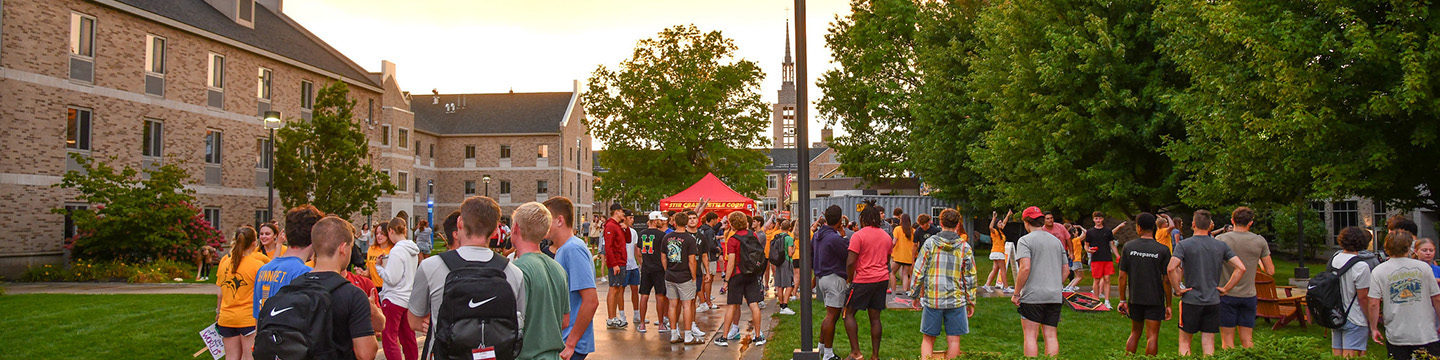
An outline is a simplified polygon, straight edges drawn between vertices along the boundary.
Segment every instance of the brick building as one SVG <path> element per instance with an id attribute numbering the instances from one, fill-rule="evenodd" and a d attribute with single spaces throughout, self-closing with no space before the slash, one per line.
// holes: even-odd
<path id="1" fill-rule="evenodd" d="M 345 81 L 356 104 L 352 112 L 369 139 L 371 166 L 388 171 L 401 191 L 380 199 L 376 222 L 401 213 L 425 215 L 430 195 L 434 197 L 437 217 L 457 207 L 473 174 L 490 173 L 497 180 L 514 184 L 507 206 L 544 197 L 562 195 L 581 199 L 580 206 L 590 202 L 589 139 L 579 119 L 584 116 L 576 91 L 567 93 L 477 95 L 476 98 L 513 97 L 522 101 L 496 101 L 480 106 L 488 117 L 471 119 L 442 115 L 430 119 L 436 104 L 428 97 L 415 97 L 419 109 L 411 111 L 412 96 L 400 90 L 393 63 L 383 62 L 379 73 L 366 71 L 282 12 L 284 0 L 0 0 L 0 141 L 0 201 L 0 223 L 8 228 L 0 237 L 0 274 L 12 278 L 29 265 L 63 261 L 63 239 L 75 232 L 65 216 L 49 213 L 52 208 L 84 208 L 73 191 L 52 188 L 66 171 L 78 169 L 68 154 L 117 159 L 115 165 L 149 166 L 162 161 L 180 160 L 193 179 L 198 208 L 228 237 L 235 227 L 267 220 L 268 136 L 259 114 L 279 110 L 288 121 L 309 120 L 318 88 L 333 81 Z M 546 160 L 517 155 L 510 165 L 499 160 L 506 144 L 518 155 L 551 152 Z M 549 120 L 551 127 L 537 126 L 521 132 L 491 130 L 512 123 L 538 124 Z M 461 158 L 467 144 L 475 146 L 478 164 L 470 168 Z M 467 120 L 486 121 L 485 125 L 460 126 Z M 350 220 L 363 221 L 364 217 L 352 213 Z"/>

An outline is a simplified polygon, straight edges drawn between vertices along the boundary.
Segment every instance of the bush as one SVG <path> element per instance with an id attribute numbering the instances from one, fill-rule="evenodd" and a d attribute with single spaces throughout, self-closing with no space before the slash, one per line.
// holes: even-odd
<path id="1" fill-rule="evenodd" d="M 69 171 L 55 187 L 74 189 L 80 193 L 78 199 L 95 206 L 83 210 L 52 209 L 52 213 L 70 215 L 78 229 L 77 236 L 66 240 L 66 246 L 77 259 L 142 262 L 164 259 L 192 261 L 203 246 L 218 247 L 224 241 L 223 236 L 204 220 L 200 210 L 193 205 L 193 190 L 185 189 L 189 176 L 177 163 L 167 163 L 154 169 L 137 170 L 127 165 L 118 169 L 104 162 L 75 154 L 71 156 L 84 168 L 85 172 Z"/>
<path id="2" fill-rule="evenodd" d="M 157 261 L 141 264 L 127 263 L 118 261 L 97 263 L 85 260 L 78 260 L 67 269 L 54 265 L 46 265 L 30 267 L 22 274 L 21 281 L 30 282 L 109 282 L 154 283 L 169 282 L 175 278 L 188 278 L 194 269 L 192 264 L 166 260 Z"/>

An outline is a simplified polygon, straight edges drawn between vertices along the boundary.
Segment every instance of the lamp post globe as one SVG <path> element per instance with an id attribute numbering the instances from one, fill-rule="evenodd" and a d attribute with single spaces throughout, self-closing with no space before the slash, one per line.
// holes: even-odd
<path id="1" fill-rule="evenodd" d="M 266 150 L 266 166 L 268 179 L 267 182 L 267 193 L 268 197 L 267 206 L 267 221 L 273 219 L 274 197 L 274 158 L 273 154 L 274 150 L 274 138 L 275 130 L 283 126 L 282 114 L 278 111 L 267 111 L 263 113 L 262 121 L 264 128 L 269 130 L 268 148 Z"/>
<path id="2" fill-rule="evenodd" d="M 482 180 L 485 185 L 485 196 L 489 198 L 489 185 L 491 181 L 491 176 L 487 174 L 482 176 Z"/>

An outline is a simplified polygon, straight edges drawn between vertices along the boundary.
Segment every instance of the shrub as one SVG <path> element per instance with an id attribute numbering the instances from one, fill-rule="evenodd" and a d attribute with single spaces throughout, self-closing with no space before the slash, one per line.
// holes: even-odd
<path id="1" fill-rule="evenodd" d="M 55 187 L 76 189 L 80 194 L 78 199 L 95 206 L 81 210 L 52 209 L 53 213 L 70 215 L 78 229 L 77 235 L 66 240 L 66 245 L 77 259 L 143 262 L 163 259 L 192 261 L 202 246 L 209 245 L 217 247 L 224 241 L 223 236 L 204 220 L 200 210 L 193 205 L 193 191 L 184 188 L 189 176 L 177 163 L 168 163 L 153 169 L 137 170 L 127 165 L 118 170 L 104 162 L 73 154 L 73 158 L 84 168 L 84 172 L 69 171 Z"/>
<path id="2" fill-rule="evenodd" d="M 85 260 L 78 260 L 67 269 L 54 265 L 45 265 L 30 267 L 22 274 L 21 281 L 30 282 L 111 282 L 154 283 L 169 282 L 174 278 L 186 278 L 193 272 L 193 264 L 166 260 L 137 264 L 117 261 L 97 263 Z"/>

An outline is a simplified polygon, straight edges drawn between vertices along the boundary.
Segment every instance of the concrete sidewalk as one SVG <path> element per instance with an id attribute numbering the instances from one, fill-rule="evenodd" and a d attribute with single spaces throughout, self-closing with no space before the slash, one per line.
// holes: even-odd
<path id="1" fill-rule="evenodd" d="M 219 289 L 216 285 L 205 283 L 172 283 L 150 284 L 109 283 L 103 282 L 82 282 L 78 283 L 4 283 L 6 293 L 11 295 L 40 293 L 61 294 L 200 294 L 217 295 Z"/>

